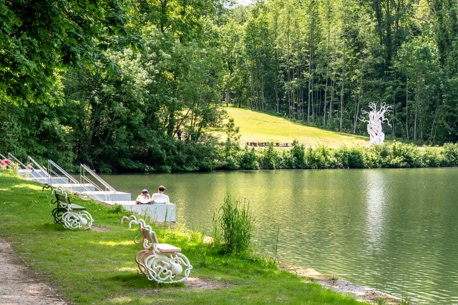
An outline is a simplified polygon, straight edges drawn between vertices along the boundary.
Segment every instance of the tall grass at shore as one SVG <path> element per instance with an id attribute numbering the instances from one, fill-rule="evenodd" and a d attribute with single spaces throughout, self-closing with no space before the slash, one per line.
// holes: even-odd
<path id="1" fill-rule="evenodd" d="M 128 229 L 126 225 L 120 225 L 120 218 L 126 213 L 122 208 L 103 205 L 92 200 L 85 200 L 72 195 L 72 202 L 85 206 L 95 220 L 92 230 L 65 230 L 62 225 L 54 224 L 51 212 L 54 207 L 51 203 L 52 193 L 48 190 L 42 191 L 42 185 L 16 176 L 12 171 L 0 170 L 0 209 L 2 217 L 0 224 L 0 237 L 7 240 L 17 253 L 32 270 L 29 275 L 37 275 L 54 287 L 69 304 L 95 304 L 99 305 L 132 304 L 311 304 L 362 304 L 350 297 L 338 294 L 290 273 L 279 269 L 273 261 L 249 252 L 242 255 L 222 254 L 211 244 L 203 242 L 204 236 L 197 232 L 190 232 L 178 226 L 164 226 L 149 222 L 158 235 L 159 241 L 169 243 L 181 248 L 193 266 L 191 277 L 209 285 L 203 288 L 192 288 L 191 282 L 170 285 L 158 284 L 137 273 L 137 266 L 134 260 L 135 254 L 141 247 L 133 243 L 133 238 L 139 235 L 138 229 Z"/>
<path id="2" fill-rule="evenodd" d="M 249 249 L 252 242 L 254 226 L 254 219 L 249 210 L 249 204 L 247 200 L 238 200 L 228 193 L 225 197 L 223 205 L 220 208 L 213 216 L 213 228 L 215 244 L 217 246 L 225 253 L 239 254 L 243 254 Z"/>

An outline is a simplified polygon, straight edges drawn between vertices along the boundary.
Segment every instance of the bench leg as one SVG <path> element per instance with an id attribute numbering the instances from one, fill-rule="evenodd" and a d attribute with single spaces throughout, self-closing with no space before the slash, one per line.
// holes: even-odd
<path id="1" fill-rule="evenodd" d="M 62 215 L 62 219 L 64 224 L 64 227 L 68 229 L 75 229 L 80 228 L 91 229 L 92 223 L 93 223 L 93 219 L 90 213 L 86 211 L 75 212 L 71 211 L 72 212 L 67 212 Z"/>
<path id="2" fill-rule="evenodd" d="M 144 265 L 147 270 L 147 276 L 149 280 L 153 280 L 159 283 L 176 283 L 186 281 L 192 268 L 192 266 L 186 256 L 180 253 L 177 253 L 165 255 L 160 253 L 154 253 L 145 259 L 145 263 Z"/>
<path id="3" fill-rule="evenodd" d="M 146 258 L 152 254 L 152 251 L 148 249 L 143 249 L 139 251 L 138 251 L 136 255 L 135 260 L 137 263 L 139 270 L 140 273 L 146 275 L 148 274 L 148 271 L 145 265 L 145 262 Z"/>
<path id="4" fill-rule="evenodd" d="M 52 210 L 52 215 L 56 224 L 63 224 L 62 216 L 67 210 L 63 208 L 59 207 L 57 207 Z"/>

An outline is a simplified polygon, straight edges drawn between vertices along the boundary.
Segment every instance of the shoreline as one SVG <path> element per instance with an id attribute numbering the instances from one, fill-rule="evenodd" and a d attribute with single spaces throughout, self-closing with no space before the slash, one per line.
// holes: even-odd
<path id="1" fill-rule="evenodd" d="M 302 278 L 308 279 L 321 285 L 322 287 L 327 288 L 342 294 L 351 296 L 355 298 L 359 301 L 377 304 L 382 300 L 382 304 L 391 305 L 400 304 L 404 301 L 402 299 L 374 289 L 364 286 L 358 285 L 349 281 L 336 279 L 328 275 L 322 274 L 310 268 L 305 268 L 297 266 L 284 262 L 279 262 L 279 269 L 285 270 Z"/>

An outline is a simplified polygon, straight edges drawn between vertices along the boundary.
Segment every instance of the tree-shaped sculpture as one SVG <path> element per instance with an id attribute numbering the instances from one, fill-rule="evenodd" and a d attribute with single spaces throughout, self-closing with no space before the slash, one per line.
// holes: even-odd
<path id="1" fill-rule="evenodd" d="M 382 144 L 385 138 L 385 135 L 382 130 L 382 124 L 385 120 L 390 127 L 389 119 L 385 118 L 385 114 L 391 112 L 391 106 L 382 103 L 379 110 L 377 110 L 377 104 L 373 102 L 369 103 L 370 111 L 362 111 L 363 114 L 369 114 L 369 120 L 361 119 L 362 121 L 367 122 L 367 130 L 370 136 L 370 142 L 373 144 Z"/>

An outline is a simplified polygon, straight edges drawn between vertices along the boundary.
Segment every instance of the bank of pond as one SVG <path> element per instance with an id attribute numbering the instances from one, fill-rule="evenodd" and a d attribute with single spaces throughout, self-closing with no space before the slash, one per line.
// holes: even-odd
<path id="1" fill-rule="evenodd" d="M 458 166 L 458 144 L 448 143 L 441 147 L 419 147 L 415 145 L 397 142 L 373 145 L 369 147 L 360 146 L 333 148 L 323 146 L 313 147 L 307 147 L 294 141 L 290 149 L 278 148 L 272 143 L 262 148 L 246 147 L 240 150 L 236 149 L 232 150 L 228 149 L 224 155 L 223 169 L 314 169 L 387 168 L 411 168 L 434 167 L 445 167 Z"/>
<path id="2" fill-rule="evenodd" d="M 441 168 L 385 169 L 218 171 L 206 173 L 169 173 L 102 175 L 102 178 L 117 189 L 136 194 L 144 188 L 151 189 L 160 184 L 165 185 L 171 201 L 176 204 L 177 223 L 212 236 L 212 217 L 222 204 L 227 193 L 249 205 L 249 209 L 255 219 L 254 246 L 259 252 L 271 257 L 365 286 L 423 305 L 444 304 L 458 304 L 457 280 L 458 276 L 458 228 L 457 224 L 458 208 L 456 201 L 458 197 L 458 167 Z"/>
<path id="3" fill-rule="evenodd" d="M 458 166 L 458 144 L 448 143 L 440 147 L 420 146 L 398 142 L 387 143 L 368 146 L 345 146 L 334 148 L 323 146 L 313 147 L 307 146 L 296 141 L 286 147 L 277 146 L 276 143 L 266 143 L 261 147 L 255 147 L 247 145 L 241 147 L 238 142 L 228 141 L 224 143 L 212 144 L 207 143 L 201 144 L 176 142 L 166 146 L 155 147 L 154 150 L 145 150 L 139 155 L 128 161 L 113 160 L 110 164 L 104 164 L 104 160 L 93 160 L 92 164 L 99 172 L 110 173 L 143 172 L 161 172 L 165 173 L 180 172 L 206 172 L 214 170 L 247 170 L 270 169 L 360 169 L 383 168 L 415 168 L 438 167 L 451 167 Z"/>
<path id="4" fill-rule="evenodd" d="M 126 212 L 122 209 L 105 206 L 92 200 L 86 201 L 76 197 L 72 198 L 75 203 L 84 205 L 94 218 L 95 222 L 91 230 L 67 230 L 60 224 L 53 224 L 51 210 L 53 206 L 50 202 L 53 196 L 51 191 L 45 190 L 37 183 L 6 175 L 0 170 L 1 203 L 2 221 L 0 225 L 0 238 L 6 239 L 12 246 L 20 258 L 19 262 L 29 267 L 27 277 L 38 275 L 56 289 L 60 298 L 72 304 L 98 304 L 102 305 L 127 304 L 282 304 L 361 304 L 351 297 L 339 294 L 281 270 L 271 261 L 255 254 L 237 255 L 225 255 L 215 250 L 212 244 L 204 243 L 202 234 L 186 230 L 178 226 L 167 227 L 149 222 L 160 240 L 178 246 L 193 264 L 193 270 L 187 284 L 182 283 L 163 285 L 148 280 L 146 276 L 138 273 L 135 255 L 139 250 L 139 245 L 132 242 L 139 232 L 119 223 Z M 17 291 L 25 297 L 29 291 Z M 29 281 L 35 283 L 36 277 Z"/>

